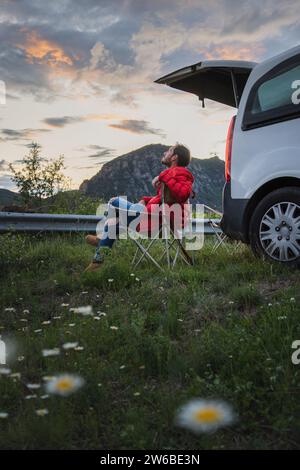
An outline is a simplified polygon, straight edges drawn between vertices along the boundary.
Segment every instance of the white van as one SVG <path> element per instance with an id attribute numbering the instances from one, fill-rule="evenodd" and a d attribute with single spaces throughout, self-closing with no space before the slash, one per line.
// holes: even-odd
<path id="1" fill-rule="evenodd" d="M 225 168 L 225 184 L 223 194 L 223 217 L 221 223 L 223 231 L 232 238 L 251 244 L 254 253 L 266 258 L 291 265 L 300 265 L 300 45 L 261 63 L 241 61 L 204 61 L 179 70 L 165 76 L 156 81 L 197 95 L 202 102 L 206 98 L 237 108 L 237 114 L 232 119 L 229 126 L 226 145 Z"/>

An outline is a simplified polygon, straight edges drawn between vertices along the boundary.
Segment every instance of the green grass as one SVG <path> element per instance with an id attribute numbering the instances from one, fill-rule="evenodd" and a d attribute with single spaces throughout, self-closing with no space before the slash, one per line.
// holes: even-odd
<path id="1" fill-rule="evenodd" d="M 299 273 L 255 259 L 245 245 L 232 254 L 221 248 L 214 256 L 209 243 L 197 253 L 195 267 L 178 265 L 174 272 L 161 273 L 146 263 L 132 273 L 130 262 L 134 247 L 127 241 L 118 241 L 99 273 L 81 274 L 94 250 L 85 245 L 81 235 L 39 236 L 2 235 L 0 251 L 1 312 L 0 333 L 11 349 L 8 367 L 21 374 L 21 379 L 0 375 L 0 412 L 9 412 L 9 418 L 0 420 L 0 448 L 5 449 L 221 449 L 292 449 L 300 447 L 299 366 L 291 364 L 292 342 L 300 337 L 299 308 Z M 196 397 L 221 399 L 230 403 L 239 417 L 235 425 L 207 435 L 197 435 L 173 426 L 177 408 Z M 43 383 L 43 377 L 64 372 L 79 374 L 85 379 L 85 386 L 72 396 L 41 398 L 45 393 L 43 388 L 30 392 L 25 385 L 29 383 Z M 57 347 L 68 341 L 78 341 L 84 351 L 66 351 L 59 356 L 43 358 L 41 350 Z M 99 311 L 107 313 L 98 320 L 70 312 L 68 308 L 92 304 L 95 316 Z M 34 410 L 47 407 L 49 414 L 39 418 Z M 26 400 L 25 396 L 35 392 L 38 398 Z M 8 307 L 15 307 L 15 312 L 4 311 Z"/>

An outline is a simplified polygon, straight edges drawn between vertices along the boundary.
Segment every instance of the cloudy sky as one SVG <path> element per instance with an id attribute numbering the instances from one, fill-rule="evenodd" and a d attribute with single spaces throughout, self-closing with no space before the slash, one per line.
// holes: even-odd
<path id="1" fill-rule="evenodd" d="M 50 159 L 64 153 L 67 168 L 65 173 L 72 178 L 74 189 L 84 179 L 96 173 L 106 161 L 124 153 L 150 143 L 172 144 L 177 141 L 188 144 L 194 157 L 207 158 L 215 152 L 223 158 L 228 122 L 235 109 L 207 101 L 205 110 L 195 96 L 152 83 L 155 79 L 178 68 L 206 59 L 235 59 L 259 61 L 299 44 L 300 27 L 300 4 L 298 0 L 273 1 L 249 0 L 204 0 L 54 0 L 47 2 L 40 0 L 0 0 L 0 90 L 6 87 L 6 103 L 0 98 L 0 187 L 15 189 L 9 177 L 8 162 L 17 162 L 27 153 L 30 142 L 37 141 L 42 145 L 43 156 Z"/>

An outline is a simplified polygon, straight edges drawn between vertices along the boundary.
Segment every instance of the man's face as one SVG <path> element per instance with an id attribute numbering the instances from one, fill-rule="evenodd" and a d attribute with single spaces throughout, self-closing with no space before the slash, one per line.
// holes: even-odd
<path id="1" fill-rule="evenodd" d="M 165 151 L 161 160 L 161 163 L 169 167 L 170 165 L 171 167 L 172 162 L 176 160 L 177 158 L 177 157 L 174 153 L 175 146 L 171 146 L 166 152 Z"/>

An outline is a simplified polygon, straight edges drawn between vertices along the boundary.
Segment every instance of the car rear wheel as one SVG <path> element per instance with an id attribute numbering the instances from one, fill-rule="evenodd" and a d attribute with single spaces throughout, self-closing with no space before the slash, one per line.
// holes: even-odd
<path id="1" fill-rule="evenodd" d="M 263 257 L 271 261 L 283 263 L 292 266 L 300 266 L 300 188 L 294 187 L 286 187 L 274 191 L 266 196 L 257 206 L 252 216 L 250 223 L 250 231 L 249 235 L 251 247 L 255 254 Z"/>

